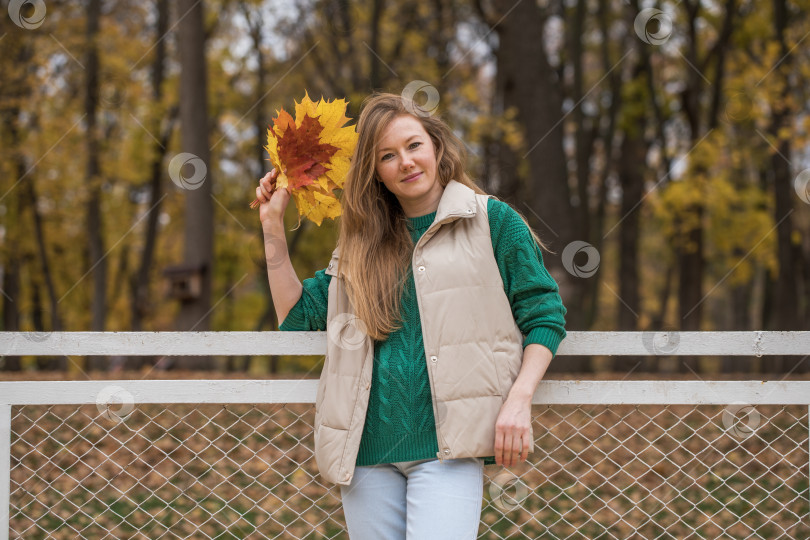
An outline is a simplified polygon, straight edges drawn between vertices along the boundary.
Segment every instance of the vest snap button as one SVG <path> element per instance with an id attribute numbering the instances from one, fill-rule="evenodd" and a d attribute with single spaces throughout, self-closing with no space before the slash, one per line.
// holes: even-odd
<path id="1" fill-rule="evenodd" d="M 472 213 L 472 209 L 469 209 L 469 207 L 466 211 L 468 214 Z"/>
<path id="2" fill-rule="evenodd" d="M 437 361 L 437 356 L 434 355 L 430 357 L 431 361 L 434 363 L 438 362 Z"/>
<path id="3" fill-rule="evenodd" d="M 425 271 L 425 267 L 423 266 L 419 266 L 418 269 L 419 272 L 423 272 Z"/>
<path id="4" fill-rule="evenodd" d="M 450 454 L 450 450 L 448 449 L 444 449 L 444 451 L 445 455 L 449 455 Z"/>

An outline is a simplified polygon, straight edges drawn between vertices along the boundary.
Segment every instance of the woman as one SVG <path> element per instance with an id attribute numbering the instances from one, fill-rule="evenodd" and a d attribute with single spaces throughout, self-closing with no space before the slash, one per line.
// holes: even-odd
<path id="1" fill-rule="evenodd" d="M 290 196 L 286 190 L 271 190 L 276 170 L 262 178 L 257 191 L 266 246 L 270 287 L 282 330 L 327 330 L 327 353 L 318 389 L 315 419 L 315 455 L 322 477 L 339 484 L 349 534 L 352 539 L 475 539 L 480 519 L 484 463 L 510 466 L 527 459 L 532 447 L 531 398 L 564 335 L 564 309 L 556 284 L 543 266 L 539 240 L 516 210 L 482 191 L 464 172 L 465 146 L 438 117 L 422 114 L 417 105 L 397 95 L 380 93 L 365 99 L 357 125 L 358 141 L 342 195 L 338 245 L 327 268 L 299 283 L 287 253 L 282 217 Z"/>

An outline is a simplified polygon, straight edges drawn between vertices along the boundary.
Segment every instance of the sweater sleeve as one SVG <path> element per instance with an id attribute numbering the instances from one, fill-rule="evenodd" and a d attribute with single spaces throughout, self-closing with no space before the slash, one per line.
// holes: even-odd
<path id="1" fill-rule="evenodd" d="M 521 217 L 508 203 L 490 198 L 487 205 L 493 247 L 495 256 L 516 323 L 525 337 L 523 347 L 533 343 L 544 345 L 555 355 L 559 345 L 566 335 L 564 318 L 567 311 L 562 303 L 557 284 L 544 266 L 541 250 L 534 241 L 529 229 Z"/>
<path id="2" fill-rule="evenodd" d="M 332 275 L 326 274 L 325 269 L 316 272 L 314 277 L 306 279 L 302 282 L 303 287 L 302 296 L 289 312 L 285 319 L 279 327 L 280 331 L 321 331 L 326 330 L 326 326 L 328 299 L 328 288 Z"/>

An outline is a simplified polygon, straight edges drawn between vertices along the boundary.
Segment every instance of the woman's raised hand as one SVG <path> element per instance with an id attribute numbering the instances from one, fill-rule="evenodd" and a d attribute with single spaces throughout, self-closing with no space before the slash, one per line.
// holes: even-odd
<path id="1" fill-rule="evenodd" d="M 272 223 L 276 224 L 283 221 L 283 216 L 290 199 L 290 195 L 287 189 L 275 189 L 275 181 L 278 176 L 278 171 L 274 168 L 259 181 L 259 185 L 256 189 L 257 200 L 260 206 L 260 219 L 263 225 Z"/>

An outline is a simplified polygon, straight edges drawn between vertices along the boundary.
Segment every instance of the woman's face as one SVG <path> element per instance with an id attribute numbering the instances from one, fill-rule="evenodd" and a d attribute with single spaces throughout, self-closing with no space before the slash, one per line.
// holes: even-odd
<path id="1" fill-rule="evenodd" d="M 379 179 L 383 182 L 387 189 L 397 197 L 407 217 L 416 217 L 435 212 L 444 189 L 440 184 L 437 174 L 436 152 L 432 141 L 419 120 L 410 115 L 402 115 L 394 118 L 382 132 L 375 155 L 376 171 Z"/>

